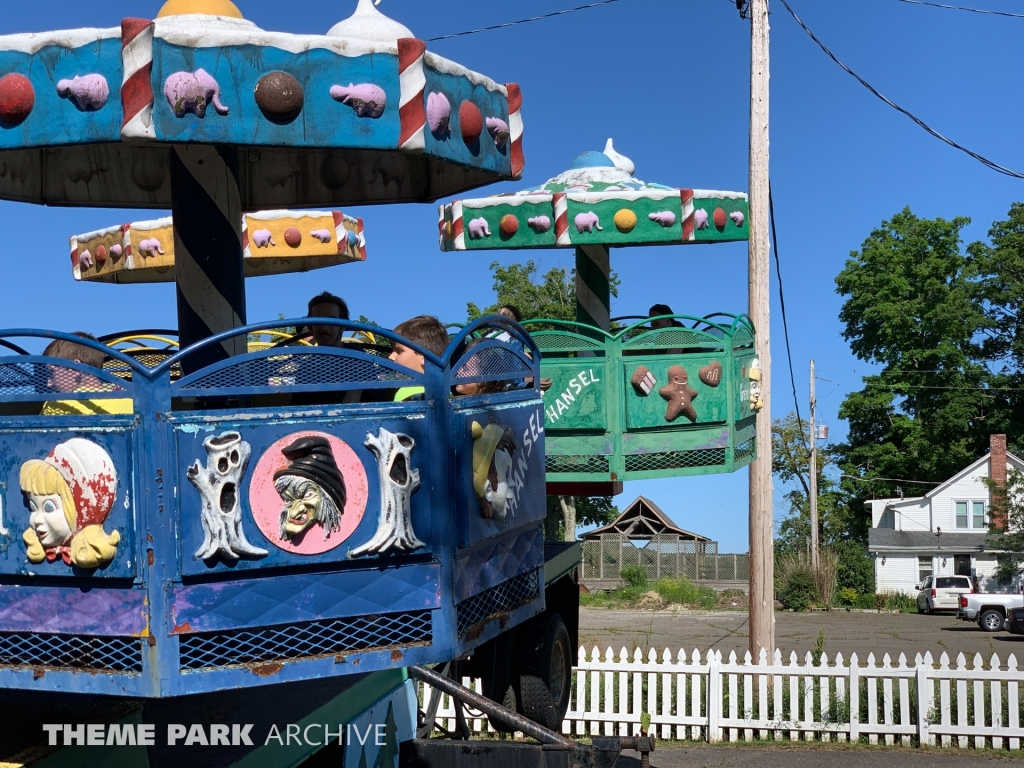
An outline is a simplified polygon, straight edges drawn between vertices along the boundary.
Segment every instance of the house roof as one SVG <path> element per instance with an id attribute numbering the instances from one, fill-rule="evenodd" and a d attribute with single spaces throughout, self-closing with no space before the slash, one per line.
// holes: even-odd
<path id="1" fill-rule="evenodd" d="M 930 531 L 903 531 L 885 528 L 872 528 L 868 530 L 869 550 L 879 551 L 918 550 L 925 552 L 964 552 L 1001 551 L 996 548 L 986 545 L 988 540 L 987 532 L 972 533 L 954 532 L 944 532 L 939 536 Z"/>
<path id="2" fill-rule="evenodd" d="M 584 540 L 594 540 L 605 534 L 622 534 L 630 538 L 647 539 L 657 535 L 677 535 L 684 539 L 707 542 L 712 539 L 679 528 L 653 501 L 643 496 L 638 496 L 612 523 L 581 535 Z"/>
<path id="3" fill-rule="evenodd" d="M 921 497 L 914 497 L 883 499 L 873 500 L 887 502 L 886 506 L 898 506 L 902 504 L 911 503 L 925 499 L 930 499 L 986 462 L 990 460 L 990 453 L 988 452 L 947 480 L 936 486 Z M 1007 462 L 1014 465 L 1017 470 L 1024 471 L 1024 461 L 1012 453 L 1007 452 Z M 865 502 L 866 506 L 871 502 Z"/>

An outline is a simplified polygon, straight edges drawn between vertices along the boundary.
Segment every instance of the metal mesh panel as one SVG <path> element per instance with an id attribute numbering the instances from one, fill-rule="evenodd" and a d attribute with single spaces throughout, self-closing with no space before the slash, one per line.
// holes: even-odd
<path id="1" fill-rule="evenodd" d="M 305 622 L 288 625 L 182 635 L 180 642 L 180 668 L 185 671 L 266 662 L 301 659 L 347 652 L 361 652 L 432 643 L 432 619 L 430 610 Z"/>
<path id="2" fill-rule="evenodd" d="M 602 455 L 555 455 L 547 454 L 545 461 L 547 472 L 560 473 L 605 473 L 610 472 L 609 457 Z"/>
<path id="3" fill-rule="evenodd" d="M 539 572 L 535 570 L 510 579 L 468 599 L 456 606 L 458 635 L 462 638 L 474 626 L 497 614 L 510 610 L 539 597 Z"/>
<path id="4" fill-rule="evenodd" d="M 748 555 L 718 555 L 718 543 L 686 539 L 674 534 L 655 535 L 649 539 L 633 539 L 621 534 L 603 534 L 596 540 L 585 541 L 583 545 L 581 580 L 593 582 L 620 581 L 622 568 L 634 565 L 643 567 L 649 580 L 686 577 L 692 580 L 745 580 L 749 574 Z"/>
<path id="5" fill-rule="evenodd" d="M 647 329 L 638 329 L 642 332 L 624 343 L 624 348 L 632 349 L 648 347 L 705 347 L 712 346 L 717 348 L 721 344 L 715 339 L 709 338 L 708 332 L 700 332 L 682 327 L 672 327 L 657 331 L 651 331 Z"/>
<path id="6" fill-rule="evenodd" d="M 747 346 L 753 344 L 753 336 L 747 328 L 741 327 L 736 330 L 733 336 L 733 347 L 735 348 Z"/>
<path id="7" fill-rule="evenodd" d="M 291 386 L 392 381 L 396 383 L 411 381 L 411 377 L 370 360 L 313 352 L 300 353 L 286 353 L 237 363 L 211 373 L 183 386 L 182 390 L 207 390 L 211 389 L 277 386 Z"/>
<path id="8" fill-rule="evenodd" d="M 754 454 L 756 446 L 755 438 L 754 440 L 753 438 L 735 447 L 734 452 L 734 461 L 738 461 L 746 458 Z"/>
<path id="9" fill-rule="evenodd" d="M 47 634 L 28 632 L 1 632 L 0 637 L 0 666 L 38 666 L 56 668 L 79 669 L 137 674 L 142 671 L 142 641 L 138 638 L 108 637 L 81 635 Z"/>
<path id="10" fill-rule="evenodd" d="M 629 455 L 625 456 L 625 471 L 630 472 L 636 472 L 724 465 L 726 460 L 726 451 L 722 448 Z"/>
<path id="11" fill-rule="evenodd" d="M 510 350 L 499 347 L 490 347 L 475 354 L 466 361 L 457 372 L 456 376 L 464 378 L 506 374 L 517 374 L 530 373 L 530 367 Z"/>
<path id="12" fill-rule="evenodd" d="M 549 350 L 569 351 L 578 350 L 589 350 L 598 349 L 603 346 L 601 342 L 592 339 L 584 338 L 567 333 L 562 333 L 555 331 L 539 332 L 532 337 L 534 341 L 542 351 Z"/>
<path id="13" fill-rule="evenodd" d="M 0 363 L 0 392 L 6 396 L 43 394 L 124 392 L 125 388 L 102 380 L 85 372 L 56 363 L 21 362 L 23 363 Z"/>

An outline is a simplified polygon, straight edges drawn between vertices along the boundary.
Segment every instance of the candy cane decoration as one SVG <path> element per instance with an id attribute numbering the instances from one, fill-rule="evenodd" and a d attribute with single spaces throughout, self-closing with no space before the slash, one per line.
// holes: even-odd
<path id="1" fill-rule="evenodd" d="M 131 224 L 121 224 L 121 230 L 123 254 L 125 261 L 125 268 L 130 270 L 134 268 L 133 256 L 132 252 L 130 232 L 131 228 Z"/>
<path id="2" fill-rule="evenodd" d="M 682 212 L 682 241 L 691 241 L 695 240 L 694 229 L 694 214 L 695 210 L 693 202 L 693 189 L 681 189 L 680 192 Z"/>
<path id="3" fill-rule="evenodd" d="M 121 132 L 122 138 L 153 138 L 155 134 L 152 118 L 154 95 L 152 87 L 153 40 L 155 26 L 154 22 L 146 19 L 128 18 L 121 21 L 123 80 L 121 90 L 123 117 Z"/>
<path id="4" fill-rule="evenodd" d="M 337 242 L 338 254 L 345 254 L 349 246 L 348 242 L 347 231 L 344 227 L 344 215 L 339 211 L 332 211 L 332 214 L 335 227 L 335 234 Z"/>
<path id="5" fill-rule="evenodd" d="M 71 236 L 69 240 L 70 251 L 70 255 L 73 271 L 73 276 L 75 280 L 81 280 L 81 271 L 79 253 L 79 246 L 77 236 Z"/>
<path id="6" fill-rule="evenodd" d="M 251 256 L 250 244 L 248 232 L 248 216 L 244 215 L 242 219 L 241 237 L 243 252 L 243 258 L 250 258 Z"/>
<path id="7" fill-rule="evenodd" d="M 553 193 L 553 206 L 555 222 L 555 226 L 556 244 L 562 246 L 571 245 L 571 241 L 569 233 L 567 203 L 567 197 L 566 193 Z"/>
<path id="8" fill-rule="evenodd" d="M 399 148 L 404 151 L 421 152 L 425 149 L 426 112 L 424 95 L 426 82 L 424 68 L 425 42 L 415 38 L 402 38 L 398 40 L 399 64 L 400 98 L 399 114 L 400 118 L 400 131 Z"/>
<path id="9" fill-rule="evenodd" d="M 509 120 L 511 145 L 511 172 L 514 179 L 521 178 L 525 163 L 522 140 L 524 130 L 521 110 L 523 98 L 520 87 L 517 83 L 510 83 L 506 85 L 508 96 Z"/>
<path id="10" fill-rule="evenodd" d="M 452 238 L 454 241 L 456 250 L 465 250 L 465 236 L 463 216 L 463 203 L 459 201 L 452 202 Z"/>

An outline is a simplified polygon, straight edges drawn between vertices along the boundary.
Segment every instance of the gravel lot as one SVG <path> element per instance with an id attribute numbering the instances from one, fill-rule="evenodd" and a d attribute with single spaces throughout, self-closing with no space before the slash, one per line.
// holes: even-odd
<path id="1" fill-rule="evenodd" d="M 975 624 L 959 621 L 951 614 L 928 615 L 838 611 L 833 612 L 795 613 L 776 611 L 776 643 L 787 659 L 792 650 L 801 657 L 813 649 L 819 630 L 824 630 L 826 653 L 832 658 L 839 651 L 847 658 L 855 651 L 862 660 L 871 652 L 880 660 L 885 652 L 895 660 L 903 652 L 912 663 L 915 653 L 931 651 L 936 660 L 944 650 L 954 660 L 960 652 L 970 656 L 978 652 L 987 660 L 995 652 L 1004 660 L 1012 653 L 1024 663 L 1024 636 L 1014 636 L 1006 632 L 984 633 Z M 689 655 L 695 647 L 703 655 L 709 647 L 719 649 L 726 655 L 734 649 L 741 656 L 749 647 L 747 616 L 745 612 L 724 611 L 711 613 L 676 612 L 671 609 L 652 611 L 581 608 L 580 641 L 588 649 L 596 644 L 603 650 L 610 645 L 617 653 L 622 646 L 631 652 L 635 647 L 677 650 L 683 647 Z"/>

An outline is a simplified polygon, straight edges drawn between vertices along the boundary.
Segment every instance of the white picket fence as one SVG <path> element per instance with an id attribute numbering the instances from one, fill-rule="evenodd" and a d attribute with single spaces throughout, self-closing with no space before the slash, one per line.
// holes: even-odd
<path id="1" fill-rule="evenodd" d="M 880 666 L 872 653 L 863 665 L 854 653 L 848 661 L 837 653 L 831 663 L 824 653 L 817 665 L 809 652 L 801 664 L 794 652 L 785 665 L 778 649 L 770 663 L 764 652 L 755 664 L 748 652 L 740 662 L 733 652 L 725 662 L 720 652 L 708 651 L 703 660 L 695 649 L 689 659 L 681 649 L 674 658 L 667 648 L 663 653 L 620 650 L 617 661 L 611 647 L 602 654 L 595 646 L 589 655 L 581 647 L 563 732 L 577 737 L 638 734 L 643 715 L 650 715 L 651 731 L 662 739 L 721 741 L 866 741 L 870 743 L 935 746 L 1019 751 L 1024 732 L 1020 722 L 1023 673 L 1012 654 L 1004 666 L 997 654 L 986 665 L 979 653 L 970 664 L 961 652 L 953 666 L 944 652 L 936 665 L 930 653 L 917 655 L 912 666 L 901 653 L 895 665 L 886 653 Z M 443 696 L 437 717 L 450 731 L 456 728 L 452 698 Z M 469 710 L 469 724 L 474 731 L 492 730 L 481 712 Z M 480 681 L 465 679 L 463 683 L 480 692 Z M 423 702 L 430 693 L 425 685 Z"/>

